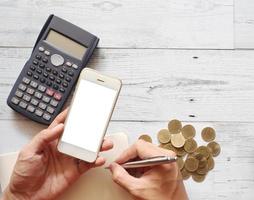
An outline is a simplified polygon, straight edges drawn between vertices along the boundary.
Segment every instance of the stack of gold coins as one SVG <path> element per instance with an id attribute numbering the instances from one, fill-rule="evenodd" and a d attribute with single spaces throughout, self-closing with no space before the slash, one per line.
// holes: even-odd
<path id="1" fill-rule="evenodd" d="M 220 145 L 214 141 L 216 136 L 215 130 L 211 127 L 207 127 L 202 130 L 201 135 L 202 139 L 209 144 L 200 146 L 199 147 L 195 139 L 196 133 L 195 128 L 190 124 L 183 126 L 179 120 L 175 119 L 168 122 L 168 128 L 162 129 L 158 132 L 157 136 L 159 143 L 159 147 L 167 149 L 175 152 L 178 158 L 177 163 L 183 179 L 186 180 L 191 177 L 194 181 L 199 182 L 204 181 L 206 176 L 214 167 L 215 163 L 213 158 L 219 155 L 221 150 Z M 139 139 L 142 139 L 148 142 L 153 142 L 150 136 L 146 134 L 139 136 Z"/>

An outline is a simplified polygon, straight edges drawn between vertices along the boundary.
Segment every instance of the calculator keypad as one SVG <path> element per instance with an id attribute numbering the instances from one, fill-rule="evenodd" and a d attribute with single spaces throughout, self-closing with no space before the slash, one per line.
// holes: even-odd
<path id="1" fill-rule="evenodd" d="M 42 118 L 47 121 L 51 120 L 53 114 L 55 113 L 60 101 L 62 100 L 62 97 L 66 90 L 72 82 L 76 69 L 78 69 L 78 65 L 69 61 L 65 61 L 63 57 L 58 54 L 53 54 L 52 56 L 50 50 L 46 49 L 42 46 L 38 48 L 38 53 L 32 59 L 32 64 L 28 68 L 26 72 L 26 76 L 23 77 L 21 82 L 15 92 L 14 97 L 11 98 L 11 102 L 21 108 L 26 110 L 30 113 Z"/>

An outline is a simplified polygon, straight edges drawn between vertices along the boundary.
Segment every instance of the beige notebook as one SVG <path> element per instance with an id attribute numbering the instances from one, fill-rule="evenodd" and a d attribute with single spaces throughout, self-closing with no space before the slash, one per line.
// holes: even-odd
<path id="1" fill-rule="evenodd" d="M 114 160 L 122 151 L 128 147 L 128 139 L 125 133 L 117 133 L 108 136 L 114 143 L 114 148 L 109 151 L 100 154 L 107 159 L 107 163 L 102 167 L 90 170 L 86 173 L 75 183 L 61 196 L 58 200 L 111 200 L 132 200 L 131 196 L 123 189 L 112 181 L 112 179 L 110 171 L 103 168 Z M 8 154 L 0 155 L 0 178 L 1 188 L 4 189 L 8 184 L 11 173 L 17 157 L 17 153 Z"/>

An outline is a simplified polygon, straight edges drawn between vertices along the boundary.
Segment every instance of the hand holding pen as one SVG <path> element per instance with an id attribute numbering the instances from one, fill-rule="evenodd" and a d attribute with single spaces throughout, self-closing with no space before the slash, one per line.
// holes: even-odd
<path id="1" fill-rule="evenodd" d="M 112 163 L 109 167 L 111 171 L 113 176 L 113 180 L 131 193 L 134 197 L 134 199 L 145 199 L 149 200 L 158 199 L 162 200 L 175 199 L 188 199 L 183 183 L 180 177 L 177 165 L 175 161 L 176 160 L 174 152 L 158 147 L 150 143 L 140 140 L 137 141 L 137 142 L 121 154 L 119 158 L 116 161 L 116 163 Z M 149 167 L 144 166 L 144 169 L 147 169 L 143 175 L 138 178 L 130 175 L 126 170 L 124 164 L 126 165 L 130 160 L 137 158 L 140 158 L 140 161 L 135 161 L 127 164 L 130 169 L 130 165 L 135 165 L 135 169 L 140 162 L 146 162 L 141 164 L 147 164 L 147 158 L 152 158 L 153 163 L 155 160 L 156 165 L 151 166 L 151 160 L 149 160 Z M 166 158 L 172 160 L 162 163 L 158 164 L 158 160 L 164 159 Z"/>

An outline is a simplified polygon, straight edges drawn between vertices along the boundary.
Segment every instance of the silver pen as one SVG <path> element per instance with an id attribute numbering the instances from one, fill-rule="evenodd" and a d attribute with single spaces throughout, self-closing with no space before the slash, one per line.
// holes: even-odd
<path id="1" fill-rule="evenodd" d="M 121 165 L 122 167 L 126 169 L 133 168 L 147 167 L 152 166 L 164 164 L 175 162 L 177 161 L 177 157 L 163 156 L 154 156 L 156 157 L 152 157 L 137 161 L 128 162 Z"/>

